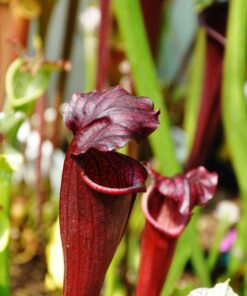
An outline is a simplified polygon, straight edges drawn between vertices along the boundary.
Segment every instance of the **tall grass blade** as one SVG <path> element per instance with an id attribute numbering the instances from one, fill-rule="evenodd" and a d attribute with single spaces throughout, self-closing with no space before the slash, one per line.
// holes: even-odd
<path id="1" fill-rule="evenodd" d="M 124 42 L 126 51 L 131 67 L 132 75 L 134 82 L 136 91 L 138 95 L 151 97 L 155 104 L 155 108 L 161 109 L 160 126 L 149 138 L 154 153 L 159 162 L 160 172 L 168 176 L 172 176 L 181 170 L 180 166 L 176 158 L 174 146 L 170 132 L 170 125 L 167 112 L 164 103 L 163 96 L 158 83 L 155 66 L 152 57 L 148 43 L 142 16 L 140 5 L 138 0 L 113 0 L 114 9 Z"/>

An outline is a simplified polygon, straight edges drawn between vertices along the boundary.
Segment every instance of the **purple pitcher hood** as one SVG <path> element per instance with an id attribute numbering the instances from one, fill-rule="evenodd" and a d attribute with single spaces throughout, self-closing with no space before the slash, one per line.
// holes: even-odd
<path id="1" fill-rule="evenodd" d="M 66 126 L 73 132 L 75 136 L 73 140 L 73 155 L 83 154 L 91 148 L 97 149 L 100 151 L 111 151 L 125 145 L 130 141 L 134 140 L 139 141 L 143 139 L 155 130 L 159 124 L 158 119 L 159 111 L 154 111 L 152 102 L 149 98 L 143 97 L 134 97 L 121 87 L 117 86 L 106 90 L 102 92 L 94 90 L 94 91 L 84 94 L 77 93 L 73 94 L 64 111 L 64 121 Z"/>
<path id="2" fill-rule="evenodd" d="M 216 173 L 209 173 L 203 166 L 190 171 L 185 174 L 179 174 L 171 178 L 165 177 L 150 169 L 150 173 L 152 177 L 152 182 L 146 193 L 144 194 L 142 202 L 142 207 L 147 220 L 158 230 L 170 236 L 179 236 L 187 224 L 191 216 L 194 206 L 198 205 L 202 205 L 208 202 L 213 196 L 217 185 L 218 177 Z"/>

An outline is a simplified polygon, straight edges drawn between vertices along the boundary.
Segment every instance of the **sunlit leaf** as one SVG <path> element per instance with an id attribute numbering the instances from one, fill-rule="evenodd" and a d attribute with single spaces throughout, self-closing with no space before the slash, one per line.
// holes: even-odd
<path id="1" fill-rule="evenodd" d="M 51 72 L 49 69 L 42 67 L 35 73 L 31 73 L 25 69 L 22 68 L 23 60 L 19 58 L 12 63 L 9 68 L 7 72 L 6 79 L 6 88 L 7 96 L 10 101 L 13 108 L 15 109 L 29 103 L 34 101 L 38 98 L 44 93 L 47 88 L 49 77 L 50 79 Z"/>
<path id="2" fill-rule="evenodd" d="M 32 58 L 27 57 L 23 58 L 19 58 L 14 61 L 9 67 L 6 76 L 6 90 L 8 103 L 12 108 L 16 110 L 20 110 L 28 112 L 32 103 L 45 93 L 48 87 L 48 83 L 52 73 L 57 70 L 61 69 L 68 70 L 70 69 L 70 64 L 66 62 L 62 61 L 53 62 L 44 60 L 42 56 L 37 55 Z"/>
<path id="3" fill-rule="evenodd" d="M 19 152 L 12 148 L 8 147 L 7 147 L 4 152 L 4 154 L 0 154 L 0 170 L 4 171 L 8 171 L 11 172 L 17 170 L 21 165 L 23 161 L 23 157 Z"/>

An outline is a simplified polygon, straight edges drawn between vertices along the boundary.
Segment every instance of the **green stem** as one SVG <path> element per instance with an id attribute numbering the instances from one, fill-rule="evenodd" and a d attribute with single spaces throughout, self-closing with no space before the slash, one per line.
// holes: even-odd
<path id="1" fill-rule="evenodd" d="M 198 230 L 197 232 L 196 226 L 198 219 L 197 219 L 200 213 L 199 209 L 197 209 L 194 214 L 194 218 L 191 222 L 193 231 L 190 231 L 190 245 L 192 246 L 193 250 L 191 256 L 191 258 L 192 264 L 196 274 L 200 280 L 202 285 L 205 286 L 211 286 L 210 272 L 207 261 L 206 260 L 204 254 L 203 248 L 199 240 Z"/>
<path id="2" fill-rule="evenodd" d="M 138 95 L 151 97 L 155 103 L 155 107 L 160 109 L 161 113 L 160 118 L 160 126 L 149 138 L 151 146 L 155 155 L 159 162 L 160 172 L 169 176 L 173 175 L 182 170 L 176 158 L 174 146 L 171 136 L 170 129 L 170 125 L 166 108 L 165 108 L 163 96 L 158 84 L 155 66 L 152 57 L 148 43 L 143 21 L 140 4 L 138 0 L 114 0 L 113 2 L 115 12 L 124 42 L 125 48 L 131 67 L 132 75 L 134 82 L 136 91 Z"/>
<path id="3" fill-rule="evenodd" d="M 200 100 L 202 89 L 203 76 L 204 72 L 205 56 L 205 32 L 203 29 L 199 29 L 196 40 L 193 57 L 193 61 L 191 66 L 189 79 L 188 92 L 185 104 L 184 126 L 186 133 L 186 144 L 188 151 L 190 151 L 193 143 L 198 115 Z"/>
<path id="4" fill-rule="evenodd" d="M 228 19 L 227 38 L 225 53 L 223 78 L 223 101 L 222 105 L 223 113 L 223 122 L 227 141 L 234 169 L 236 174 L 242 197 L 243 205 L 243 215 L 240 224 L 237 245 L 241 245 L 242 249 L 246 252 L 247 248 L 247 242 L 245 239 L 247 232 L 244 219 L 247 215 L 247 185 L 246 178 L 247 156 L 246 150 L 247 144 L 247 135 L 246 131 L 247 125 L 247 117 L 246 100 L 244 96 L 244 85 L 246 78 L 246 65 L 247 43 L 247 9 L 246 0 L 232 0 L 230 3 L 230 7 Z M 247 295 L 247 291 L 245 287 L 244 295 Z M 246 272 L 244 277 L 247 277 Z"/>
<path id="5" fill-rule="evenodd" d="M 0 204 L 3 208 L 5 214 L 9 217 L 10 205 L 10 200 L 9 195 L 11 183 L 11 174 L 9 171 L 5 171 L 0 169 Z M 7 247 L 4 251 L 0 253 L 0 295 L 2 296 L 6 296 L 10 295 L 9 288 L 9 251 Z"/>
<path id="6" fill-rule="evenodd" d="M 229 20 L 228 25 L 224 64 L 223 89 L 223 120 L 227 142 L 231 155 L 234 168 L 235 169 L 241 191 L 247 192 L 246 172 L 247 162 L 247 155 L 246 151 L 247 143 L 247 135 L 246 131 L 247 125 L 247 117 L 246 100 L 244 96 L 244 85 L 246 77 L 246 64 L 247 42 L 247 9 L 246 0 L 235 0 L 230 2 Z"/>
<path id="7" fill-rule="evenodd" d="M 211 272 L 214 268 L 219 254 L 220 241 L 221 242 L 224 236 L 229 228 L 229 224 L 227 221 L 223 220 L 222 222 L 221 220 L 217 228 L 213 243 L 210 249 L 208 257 L 208 265 Z"/>

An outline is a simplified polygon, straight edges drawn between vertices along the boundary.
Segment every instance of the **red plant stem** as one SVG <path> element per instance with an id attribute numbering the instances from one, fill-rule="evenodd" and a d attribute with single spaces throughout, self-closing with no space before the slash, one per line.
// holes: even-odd
<path id="1" fill-rule="evenodd" d="M 157 296 L 161 295 L 163 284 L 166 279 L 176 247 L 177 240 L 188 223 L 195 205 L 202 205 L 212 198 L 217 184 L 218 178 L 216 173 L 209 173 L 205 168 L 200 167 L 185 174 L 186 175 L 179 174 L 171 178 L 167 178 L 157 173 L 149 167 L 149 172 L 152 177 L 152 182 L 142 200 L 142 209 L 146 218 L 146 223 L 143 232 L 141 250 L 141 260 L 136 292 L 136 296 Z"/>
<path id="2" fill-rule="evenodd" d="M 137 285 L 135 296 L 159 296 L 162 290 L 163 284 L 167 276 L 176 246 L 177 238 L 166 235 L 160 232 L 156 229 L 147 221 L 146 222 L 142 235 L 141 261 L 139 269 Z"/>
<path id="3" fill-rule="evenodd" d="M 223 52 L 223 48 L 219 45 L 214 44 L 215 42 L 209 41 L 207 45 L 206 52 L 206 65 L 204 82 L 203 86 L 203 90 L 198 118 L 197 128 L 196 130 L 195 137 L 191 152 L 187 164 L 186 170 L 189 170 L 197 166 L 202 164 L 205 160 L 206 156 L 218 127 L 220 122 L 220 94 L 222 71 Z"/>
<path id="4" fill-rule="evenodd" d="M 99 90 L 103 90 L 105 86 L 107 75 L 109 59 L 110 54 L 109 41 L 110 26 L 111 22 L 110 7 L 111 0 L 101 0 L 101 21 L 99 31 L 99 36 L 98 57 L 97 69 L 96 84 L 96 89 Z"/>
<path id="5" fill-rule="evenodd" d="M 157 0 L 153 1 L 147 0 L 141 0 L 141 5 L 143 13 L 144 20 L 147 34 L 150 46 L 153 55 L 154 57 L 158 47 L 158 43 L 160 35 L 161 29 L 162 13 L 163 9 L 162 9 L 166 1 L 162 0 Z"/>
<path id="6" fill-rule="evenodd" d="M 36 111 L 38 116 L 38 120 L 37 133 L 38 131 L 40 137 L 40 141 L 38 151 L 38 155 L 36 161 L 36 181 L 35 185 L 36 193 L 36 201 L 37 219 L 37 223 L 38 227 L 41 224 L 42 220 L 42 206 L 43 202 L 42 181 L 42 170 L 41 166 L 42 158 L 42 146 L 44 138 L 44 118 L 45 102 L 45 98 L 43 95 L 37 102 L 36 107 Z"/>
<path id="7" fill-rule="evenodd" d="M 62 53 L 62 60 L 67 60 L 70 58 L 73 42 L 74 32 L 77 18 L 76 17 L 77 11 L 79 4 L 79 0 L 75 0 L 73 1 L 69 1 L 68 4 L 68 13 L 66 23 L 65 31 L 63 48 Z M 60 132 L 59 126 L 61 121 L 61 115 L 59 111 L 59 109 L 63 101 L 63 97 L 66 85 L 67 76 L 67 72 L 66 71 L 62 71 L 58 73 L 58 82 L 56 90 L 55 100 L 54 103 L 54 107 L 57 113 L 57 115 L 53 125 L 52 138 L 53 146 L 56 148 L 58 145 L 59 138 Z"/>
<path id="8" fill-rule="evenodd" d="M 220 93 L 221 89 L 222 67 L 224 53 L 225 33 L 227 14 L 227 3 L 218 3 L 220 4 L 215 4 L 205 10 L 200 16 L 201 23 L 206 30 L 207 36 L 205 72 L 200 107 L 198 115 L 198 119 L 194 142 L 192 148 L 185 170 L 189 170 L 199 165 L 202 165 L 206 158 L 209 149 L 215 136 L 218 127 L 220 122 Z"/>

